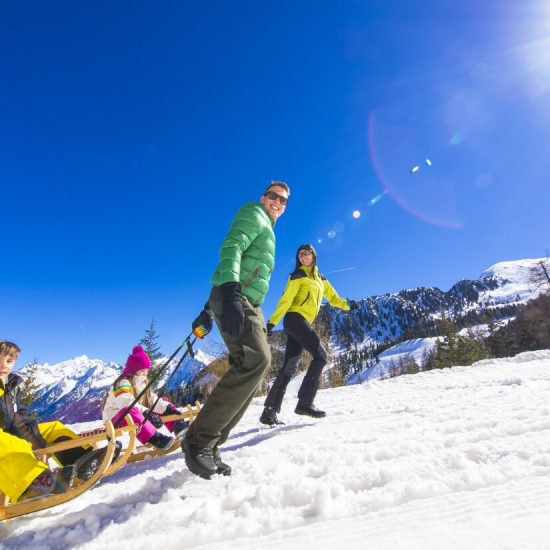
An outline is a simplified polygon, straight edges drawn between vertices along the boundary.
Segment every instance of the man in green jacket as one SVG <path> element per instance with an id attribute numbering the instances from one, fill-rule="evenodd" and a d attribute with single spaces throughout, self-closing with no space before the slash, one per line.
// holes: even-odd
<path id="1" fill-rule="evenodd" d="M 260 307 L 268 290 L 270 277 L 274 267 L 275 239 L 273 228 L 278 218 L 284 213 L 290 192 L 288 185 L 280 181 L 272 181 L 258 202 L 247 203 L 238 211 L 220 248 L 220 260 L 211 280 L 213 286 L 205 309 L 193 324 L 193 329 L 199 324 L 208 326 L 208 315 L 213 316 L 223 339 L 229 351 L 229 369 L 215 387 L 195 421 L 191 424 L 182 444 L 187 466 L 192 473 L 208 479 L 214 474 L 230 475 L 232 469 L 221 461 L 219 448 L 227 439 L 230 432 L 242 417 L 269 367 L 271 358 L 267 341 L 265 321 Z"/>

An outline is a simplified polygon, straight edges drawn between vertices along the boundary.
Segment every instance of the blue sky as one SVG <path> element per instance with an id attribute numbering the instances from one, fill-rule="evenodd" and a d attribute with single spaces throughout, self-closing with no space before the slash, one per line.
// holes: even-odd
<path id="1" fill-rule="evenodd" d="M 122 362 L 154 316 L 164 352 L 169 352 L 183 339 L 206 298 L 219 246 L 239 205 L 258 198 L 270 179 L 287 180 L 293 192 L 286 212 L 277 223 L 277 265 L 263 313 L 270 315 L 283 289 L 298 244 L 316 242 L 321 267 L 340 294 L 354 299 L 419 286 L 449 287 L 459 279 L 475 278 L 494 262 L 547 255 L 550 231 L 548 172 L 550 168 L 550 5 L 545 1 L 352 1 L 259 1 L 221 2 L 33 2 L 5 4 L 0 22 L 0 45 L 3 56 L 0 87 L 0 159 L 2 251 L 0 337 L 16 341 L 23 349 L 21 364 L 35 358 L 52 363 L 82 354 Z"/>

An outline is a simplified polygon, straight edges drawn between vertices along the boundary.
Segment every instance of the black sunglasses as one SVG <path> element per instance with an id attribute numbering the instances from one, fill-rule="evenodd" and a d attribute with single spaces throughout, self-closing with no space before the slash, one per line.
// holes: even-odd
<path id="1" fill-rule="evenodd" d="M 280 195 L 273 191 L 268 191 L 264 194 L 268 199 L 273 200 L 279 200 L 280 204 L 284 206 L 286 206 L 287 202 L 288 202 L 288 198 Z"/>

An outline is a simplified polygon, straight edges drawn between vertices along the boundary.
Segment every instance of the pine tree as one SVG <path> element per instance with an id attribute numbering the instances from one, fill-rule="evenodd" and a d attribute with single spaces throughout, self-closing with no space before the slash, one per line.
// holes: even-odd
<path id="1" fill-rule="evenodd" d="M 162 354 L 160 350 L 160 346 L 158 343 L 159 336 L 156 331 L 154 318 L 152 318 L 149 328 L 145 329 L 145 335 L 139 342 L 139 343 L 152 361 L 154 361 L 162 357 Z"/>
<path id="2" fill-rule="evenodd" d="M 340 368 L 334 367 L 328 371 L 328 382 L 331 388 L 339 387 L 345 385 L 345 379 Z"/>
<path id="3" fill-rule="evenodd" d="M 434 364 L 433 368 L 447 368 L 457 364 L 457 335 L 453 322 L 446 317 L 445 311 L 442 311 L 441 321 L 440 321 L 439 326 L 440 332 L 443 337 L 443 339 L 437 342 L 435 351 Z"/>
<path id="4" fill-rule="evenodd" d="M 506 325 L 492 332 L 487 339 L 487 343 L 492 353 L 497 357 L 511 356 L 521 352 L 543 349 L 550 347 L 550 294 L 542 294 L 537 298 L 530 301 L 522 307 L 516 317 Z"/>
<path id="5" fill-rule="evenodd" d="M 35 357 L 33 361 L 25 365 L 25 377 L 21 386 L 22 402 L 28 407 L 31 405 L 35 398 L 35 394 L 39 387 L 36 381 L 36 374 L 38 365 L 38 361 Z M 30 411 L 29 415 L 36 418 L 36 413 Z"/>
<path id="6" fill-rule="evenodd" d="M 475 336 L 472 332 L 469 332 L 468 337 L 458 336 L 458 349 L 457 356 L 458 354 L 460 364 L 464 366 L 468 366 L 478 361 L 492 357 L 492 354 L 488 346 L 484 340 Z"/>
<path id="7" fill-rule="evenodd" d="M 155 325 L 154 318 L 152 318 L 149 328 L 145 329 L 145 335 L 139 342 L 150 359 L 151 361 L 151 368 L 149 371 L 149 378 L 154 377 L 160 368 L 160 365 L 156 364 L 163 356 L 160 350 L 160 346 L 158 342 L 159 336 L 156 330 Z M 157 387 L 160 381 L 159 381 L 153 386 Z"/>
<path id="8" fill-rule="evenodd" d="M 399 365 L 401 370 L 401 375 L 414 374 L 418 373 L 420 370 L 419 366 L 412 354 L 407 354 L 403 357 L 400 357 L 399 361 Z"/>
<path id="9" fill-rule="evenodd" d="M 442 337 L 437 343 L 434 349 L 424 354 L 422 362 L 423 364 L 423 370 L 430 370 L 436 368 L 448 368 L 459 365 L 464 366 L 468 366 L 477 361 L 493 356 L 488 346 L 482 339 L 475 337 L 471 331 L 467 337 L 458 334 L 452 321 L 449 320 L 443 311 L 439 327 Z"/>

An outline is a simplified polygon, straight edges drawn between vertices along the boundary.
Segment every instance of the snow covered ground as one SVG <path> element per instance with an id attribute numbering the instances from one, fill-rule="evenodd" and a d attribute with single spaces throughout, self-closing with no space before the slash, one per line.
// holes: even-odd
<path id="1" fill-rule="evenodd" d="M 223 451 L 223 458 L 234 468 L 234 476 L 205 481 L 190 474 L 180 453 L 127 466 L 78 499 L 47 511 L 0 524 L 1 549 L 157 549 L 196 548 L 221 549 L 300 549 L 365 548 L 373 550 L 522 550 L 549 549 L 550 539 L 550 351 L 538 351 L 503 360 L 487 360 L 470 367 L 459 367 L 318 392 L 317 405 L 327 410 L 327 419 L 315 420 L 293 415 L 295 383 L 287 396 L 282 417 L 289 423 L 280 429 L 260 429 L 257 422 L 263 400 L 255 400 Z"/>

